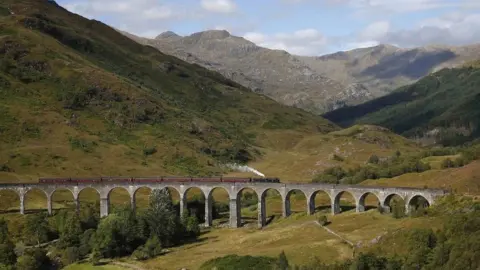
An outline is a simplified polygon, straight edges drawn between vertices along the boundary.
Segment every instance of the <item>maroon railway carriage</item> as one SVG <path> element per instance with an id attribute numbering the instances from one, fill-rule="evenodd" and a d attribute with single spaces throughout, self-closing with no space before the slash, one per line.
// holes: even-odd
<path id="1" fill-rule="evenodd" d="M 79 178 L 39 178 L 39 184 L 54 184 L 77 183 L 144 183 L 177 182 L 215 182 L 238 183 L 261 182 L 280 183 L 280 178 L 250 178 L 228 177 L 159 177 L 141 177 L 137 178 L 131 177 L 83 177 Z"/>
<path id="2" fill-rule="evenodd" d="M 132 182 L 133 180 L 133 178 L 131 177 L 103 177 L 101 178 L 102 182 L 106 183 L 110 182 L 119 183 Z"/>
<path id="3" fill-rule="evenodd" d="M 154 183 L 161 182 L 161 177 L 141 177 L 139 178 L 133 178 L 133 182 L 144 183 Z"/>

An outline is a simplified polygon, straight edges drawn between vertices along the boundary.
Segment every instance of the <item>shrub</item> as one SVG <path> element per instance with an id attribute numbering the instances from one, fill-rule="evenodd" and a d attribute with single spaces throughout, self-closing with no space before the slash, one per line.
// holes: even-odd
<path id="1" fill-rule="evenodd" d="M 328 224 L 328 220 L 326 216 L 324 215 L 320 215 L 317 220 L 321 226 L 326 226 Z"/>
<path id="2" fill-rule="evenodd" d="M 201 265 L 200 268 L 202 270 L 209 270 L 213 269 L 222 270 L 235 270 L 239 269 L 260 270 L 273 270 L 276 265 L 278 260 L 275 258 L 259 256 L 247 256 L 230 255 L 221 257 L 210 260 Z"/>
<path id="3" fill-rule="evenodd" d="M 441 167 L 445 169 L 447 168 L 451 168 L 455 167 L 455 163 L 449 158 L 446 159 L 442 162 Z"/>
<path id="4" fill-rule="evenodd" d="M 399 219 L 405 217 L 405 206 L 402 202 L 394 200 L 392 200 L 391 207 L 391 212 L 393 217 L 397 219 Z"/>
<path id="5" fill-rule="evenodd" d="M 62 255 L 62 262 L 64 266 L 77 262 L 80 258 L 80 253 L 78 248 L 76 247 L 70 247 L 66 248 Z"/>
<path id="6" fill-rule="evenodd" d="M 143 149 L 143 152 L 144 156 L 149 156 L 155 154 L 157 151 L 158 150 L 154 147 L 150 147 L 152 148 L 147 148 Z"/>
<path id="7" fill-rule="evenodd" d="M 333 155 L 333 160 L 340 161 L 338 162 L 343 162 L 344 160 L 345 159 L 341 156 L 336 154 Z"/>
<path id="8" fill-rule="evenodd" d="M 374 164 L 378 164 L 380 160 L 378 156 L 376 155 L 371 155 L 369 159 L 368 158 L 368 163 Z"/>

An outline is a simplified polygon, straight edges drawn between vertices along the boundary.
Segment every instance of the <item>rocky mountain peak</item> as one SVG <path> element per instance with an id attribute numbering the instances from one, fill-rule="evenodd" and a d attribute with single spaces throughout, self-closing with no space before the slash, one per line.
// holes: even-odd
<path id="1" fill-rule="evenodd" d="M 176 37 L 180 37 L 179 35 L 174 32 L 170 31 L 165 31 L 167 32 L 164 32 L 157 36 L 155 39 L 160 39 L 169 38 Z"/>
<path id="2" fill-rule="evenodd" d="M 209 31 L 198 32 L 191 35 L 190 37 L 196 37 L 200 39 L 205 39 L 209 40 L 214 39 L 224 39 L 230 37 L 231 35 L 228 31 L 224 30 L 207 30 Z"/>

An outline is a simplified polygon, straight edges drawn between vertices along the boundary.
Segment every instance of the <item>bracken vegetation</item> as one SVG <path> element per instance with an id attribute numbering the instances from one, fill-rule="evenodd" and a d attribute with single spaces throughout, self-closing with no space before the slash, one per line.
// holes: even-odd
<path id="1" fill-rule="evenodd" d="M 154 48 L 138 44 L 99 21 L 85 19 L 47 1 L 22 0 L 18 1 L 8 0 L 0 4 L 1 10 L 10 9 L 16 15 L 4 14 L 0 18 L 0 93 L 3 97 L 0 102 L 0 156 L 4 164 L 15 149 L 34 148 L 43 150 L 41 155 L 54 154 L 61 149 L 76 156 L 73 160 L 66 160 L 63 166 L 46 167 L 43 159 L 33 164 L 50 173 L 61 174 L 77 160 L 85 167 L 95 167 L 99 160 L 118 159 L 130 166 L 122 171 L 155 169 L 172 174 L 178 173 L 204 175 L 218 173 L 220 169 L 215 164 L 229 162 L 245 163 L 259 157 L 257 134 L 274 129 L 292 129 L 302 133 L 328 132 L 336 129 L 335 125 L 321 118 L 297 109 L 281 105 L 266 97 L 258 95 L 216 73 L 163 54 Z M 28 166 L 18 170 L 17 174 L 28 170 Z"/>

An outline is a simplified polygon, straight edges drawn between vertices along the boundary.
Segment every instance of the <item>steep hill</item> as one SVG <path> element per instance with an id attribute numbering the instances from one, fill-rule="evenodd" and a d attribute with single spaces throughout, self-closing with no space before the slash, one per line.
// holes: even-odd
<path id="1" fill-rule="evenodd" d="M 382 45 L 316 57 L 293 56 L 283 51 L 266 49 L 240 37 L 234 36 L 226 31 L 213 30 L 197 33 L 183 37 L 169 31 L 161 34 L 154 39 L 141 38 L 124 32 L 122 33 L 142 44 L 149 44 L 168 54 L 174 55 L 186 61 L 198 64 L 221 73 L 227 77 L 257 92 L 263 93 L 282 103 L 295 106 L 316 113 L 326 112 L 348 105 L 356 105 L 389 93 L 396 88 L 416 81 L 432 72 L 445 67 L 452 67 L 480 57 L 480 44 L 462 47 L 448 47 L 436 46 L 408 49 L 402 49 L 388 45 Z"/>
<path id="2" fill-rule="evenodd" d="M 389 128 L 396 132 L 407 136 L 425 139 L 425 143 L 432 143 L 457 144 L 480 136 L 480 70 L 474 63 L 463 67 L 452 69 L 444 69 L 430 75 L 411 85 L 399 89 L 388 95 L 357 106 L 347 107 L 325 114 L 326 118 L 342 125 L 348 125 L 352 123 L 367 123 L 379 125 Z"/>
<path id="3" fill-rule="evenodd" d="M 23 0 L 8 0 L 0 2 L 0 113 L 0 179 L 33 178 L 43 175 L 109 175 L 142 174 L 146 175 L 175 174 L 201 174 L 218 173 L 222 169 L 217 165 L 228 162 L 248 162 L 262 155 L 256 148 L 263 143 L 257 137 L 272 131 L 287 129 L 299 136 L 307 134 L 325 133 L 338 129 L 335 125 L 317 116 L 275 102 L 198 65 L 192 65 L 147 46 L 140 45 L 99 21 L 89 20 L 68 12 L 51 1 Z"/>

